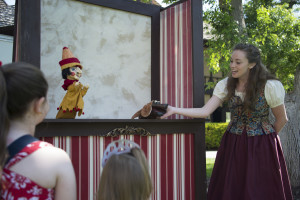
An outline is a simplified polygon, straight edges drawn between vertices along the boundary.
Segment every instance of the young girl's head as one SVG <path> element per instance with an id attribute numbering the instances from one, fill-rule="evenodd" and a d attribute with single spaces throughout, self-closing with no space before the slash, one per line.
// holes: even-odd
<path id="1" fill-rule="evenodd" d="M 106 161 L 101 175 L 99 188 L 98 195 L 98 200 L 104 200 L 108 199 L 113 200 L 145 200 L 149 199 L 152 189 L 152 184 L 149 172 L 147 161 L 144 152 L 140 148 L 135 146 L 135 147 L 127 149 L 123 149 L 117 153 L 113 153 L 113 155 L 109 155 L 107 161 Z M 124 140 L 116 141 L 117 142 L 121 142 Z M 112 147 L 110 145 L 107 149 Z"/>
<path id="2" fill-rule="evenodd" d="M 6 148 L 5 144 L 10 122 L 12 120 L 21 120 L 25 115 L 27 113 L 32 102 L 46 96 L 48 88 L 48 84 L 41 71 L 36 67 L 30 64 L 25 63 L 21 62 L 16 62 L 10 64 L 4 65 L 0 67 L 0 105 L 1 109 L 0 122 L 0 160 L 1 164 L 3 164 L 5 157 L 4 153 Z"/>
<path id="3" fill-rule="evenodd" d="M 238 84 L 240 78 L 246 78 L 247 81 L 245 86 L 245 90 L 244 109 L 249 110 L 253 109 L 254 104 L 258 94 L 263 89 L 265 85 L 267 80 L 272 79 L 276 79 L 276 77 L 270 74 L 266 68 L 262 63 L 261 56 L 259 49 L 253 45 L 249 44 L 237 44 L 233 49 L 231 63 L 235 62 L 233 57 L 237 55 L 237 58 L 246 62 L 240 64 L 238 63 L 235 65 L 231 64 L 231 71 L 229 75 L 227 86 L 228 93 L 225 100 L 228 100 L 235 95 L 235 91 Z M 245 76 L 238 76 L 239 71 L 238 66 L 244 64 L 246 69 L 245 73 L 242 74 Z"/>

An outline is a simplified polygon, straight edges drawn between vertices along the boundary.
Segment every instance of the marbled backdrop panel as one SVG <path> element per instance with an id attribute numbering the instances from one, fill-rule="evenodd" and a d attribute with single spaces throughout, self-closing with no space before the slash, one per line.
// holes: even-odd
<path id="1" fill-rule="evenodd" d="M 49 99 L 50 109 L 46 118 L 51 119 L 55 118 L 57 111 L 56 109 L 60 104 L 66 92 L 61 87 L 64 81 L 61 76 L 61 70 L 58 63 L 62 57 L 62 47 L 67 46 L 83 65 L 83 74 L 80 80 L 83 84 L 88 84 L 91 86 L 84 99 L 84 114 L 76 119 L 128 119 L 139 109 L 146 103 L 151 100 L 151 21 L 150 17 L 117 10 L 71 0 L 42 0 L 41 7 L 41 69 L 45 74 L 49 84 L 48 101 Z"/>

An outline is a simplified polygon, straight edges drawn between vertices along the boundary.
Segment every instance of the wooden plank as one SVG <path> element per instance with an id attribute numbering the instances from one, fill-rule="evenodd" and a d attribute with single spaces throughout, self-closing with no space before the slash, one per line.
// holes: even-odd
<path id="1" fill-rule="evenodd" d="M 17 5 L 18 18 L 17 29 L 18 38 L 17 45 L 18 53 L 17 51 L 18 57 L 18 61 L 23 61 L 34 65 L 40 68 L 40 32 L 41 28 L 40 23 L 40 16 L 41 18 L 40 7 L 41 5 L 40 0 L 34 0 L 26 1 L 18 0 L 16 5 Z"/>
<path id="2" fill-rule="evenodd" d="M 204 124 L 204 119 L 196 119 L 192 120 L 188 119 L 173 120 L 137 119 L 122 119 L 118 120 L 110 119 L 103 120 L 97 119 L 91 120 L 93 119 L 46 119 L 40 124 L 36 127 L 36 137 L 44 137 L 67 136 L 89 136 L 94 135 L 103 136 L 116 128 L 125 128 L 127 127 L 142 128 L 152 134 L 161 134 L 184 133 L 198 133 Z"/>
<path id="3" fill-rule="evenodd" d="M 193 68 L 193 107 L 196 108 L 202 107 L 204 104 L 204 71 L 203 48 L 203 29 L 202 6 L 202 0 L 191 0 L 192 26 L 192 50 L 193 56 L 192 55 Z M 207 186 L 206 179 L 206 169 L 205 146 L 205 126 L 201 125 L 199 132 L 195 134 L 194 143 L 194 154 L 195 158 L 194 162 L 195 168 L 195 199 L 206 200 L 206 190 Z"/>
<path id="4" fill-rule="evenodd" d="M 160 100 L 160 11 L 159 11 L 152 16 L 151 31 L 151 100 Z"/>
<path id="5" fill-rule="evenodd" d="M 158 10 L 159 12 L 161 8 L 159 6 L 151 4 L 147 4 L 130 0 L 77 0 L 79 1 L 92 4 L 106 7 L 120 10 L 138 14 L 149 16 L 153 16 Z"/>

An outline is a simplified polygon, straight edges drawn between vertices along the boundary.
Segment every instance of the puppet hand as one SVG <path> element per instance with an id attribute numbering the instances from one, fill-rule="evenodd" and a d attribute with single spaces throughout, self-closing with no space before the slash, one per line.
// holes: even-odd
<path id="1" fill-rule="evenodd" d="M 83 87 L 87 89 L 89 88 L 89 84 L 88 84 Z"/>

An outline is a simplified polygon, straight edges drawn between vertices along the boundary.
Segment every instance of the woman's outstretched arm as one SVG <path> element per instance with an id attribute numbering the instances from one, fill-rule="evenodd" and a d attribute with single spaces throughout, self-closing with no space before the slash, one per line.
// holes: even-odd
<path id="1" fill-rule="evenodd" d="M 221 99 L 214 95 L 213 95 L 205 105 L 201 108 L 180 108 L 169 106 L 168 107 L 167 112 L 160 118 L 163 119 L 174 114 L 179 114 L 187 117 L 198 118 L 205 118 L 215 111 L 215 110 L 221 105 L 222 101 Z"/>

